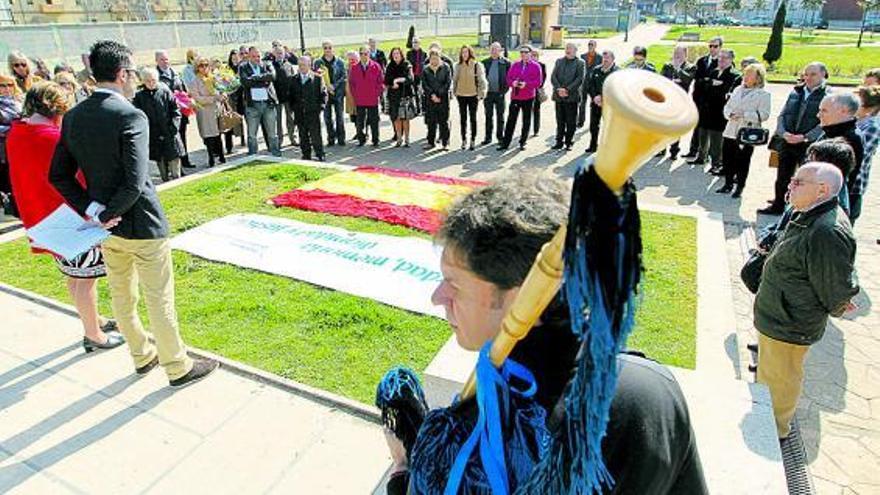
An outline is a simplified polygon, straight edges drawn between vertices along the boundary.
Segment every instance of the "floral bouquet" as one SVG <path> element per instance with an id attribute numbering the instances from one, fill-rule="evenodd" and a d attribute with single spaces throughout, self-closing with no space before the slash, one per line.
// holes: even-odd
<path id="1" fill-rule="evenodd" d="M 196 114 L 197 108 L 197 103 L 185 92 L 177 90 L 178 91 L 174 91 L 174 97 L 179 108 L 183 116 L 190 117 Z"/>
<path id="2" fill-rule="evenodd" d="M 214 87 L 218 93 L 227 94 L 235 91 L 241 86 L 240 81 L 236 73 L 230 68 L 224 65 L 218 70 L 214 71 Z"/>

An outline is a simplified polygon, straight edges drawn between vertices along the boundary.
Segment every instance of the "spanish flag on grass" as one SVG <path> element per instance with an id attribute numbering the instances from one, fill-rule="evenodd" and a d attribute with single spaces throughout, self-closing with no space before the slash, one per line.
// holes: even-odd
<path id="1" fill-rule="evenodd" d="M 352 171 L 335 174 L 280 195 L 272 199 L 274 205 L 339 215 L 365 217 L 405 226 L 433 233 L 440 227 L 443 213 L 455 198 L 485 184 L 479 181 L 459 179 L 374 167 L 360 167 Z"/>

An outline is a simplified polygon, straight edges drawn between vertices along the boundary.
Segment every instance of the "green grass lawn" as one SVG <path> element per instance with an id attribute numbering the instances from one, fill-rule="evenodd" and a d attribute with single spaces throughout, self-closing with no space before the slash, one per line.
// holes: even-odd
<path id="1" fill-rule="evenodd" d="M 175 250 L 174 255 L 178 312 L 184 337 L 189 344 L 301 382 L 371 404 L 377 381 L 386 370 L 399 363 L 422 371 L 451 334 L 445 321 L 279 276 L 201 259 Z M 643 302 L 630 345 L 665 363 L 691 368 L 695 367 L 696 298 L 696 228 L 694 219 L 647 212 L 643 214 L 647 274 Z M 428 238 L 425 234 L 401 227 L 365 219 L 333 216 L 265 205 L 267 198 L 336 172 L 288 164 L 251 164 L 159 193 L 175 234 L 228 214 L 248 212 L 284 217 L 306 222 L 331 225 L 357 231 Z M 30 256 L 24 239 L 0 245 L 0 281 L 69 303 L 62 277 L 47 256 Z M 111 314 L 105 280 L 99 284 L 102 313 Z"/>
<path id="2" fill-rule="evenodd" d="M 854 84 L 860 82 L 864 73 L 871 68 L 880 67 L 880 46 L 864 46 L 860 49 L 853 46 L 821 47 L 793 44 L 784 46 L 782 58 L 775 64 L 775 68 L 768 72 L 768 80 L 775 82 L 794 82 L 799 71 L 807 64 L 816 60 L 825 62 L 829 70 L 831 84 Z M 737 62 L 747 56 L 753 56 L 761 60 L 767 44 L 726 43 L 725 46 L 734 50 Z M 670 59 L 673 48 L 672 44 L 656 44 L 648 47 L 648 59 L 659 68 Z M 704 54 L 706 50 L 702 42 L 700 45 L 691 50 L 690 57 L 695 59 Z"/>
<path id="3" fill-rule="evenodd" d="M 723 36 L 725 43 L 754 44 L 761 44 L 766 45 L 771 32 L 770 28 L 748 27 L 708 26 L 703 27 L 678 25 L 670 28 L 662 40 L 678 40 L 683 33 L 700 33 L 700 41 L 706 41 L 715 36 Z M 855 46 L 858 38 L 858 33 L 835 31 L 820 30 L 804 31 L 803 37 L 799 28 L 789 28 L 784 30 L 783 39 L 786 46 L 803 44 L 828 45 L 850 45 Z M 875 41 L 870 37 L 870 33 L 866 33 L 862 42 L 870 42 Z M 880 41 L 879 37 L 876 41 Z"/>

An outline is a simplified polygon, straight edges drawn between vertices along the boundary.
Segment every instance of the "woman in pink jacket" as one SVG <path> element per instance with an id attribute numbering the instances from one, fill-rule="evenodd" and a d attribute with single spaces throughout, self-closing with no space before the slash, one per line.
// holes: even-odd
<path id="1" fill-rule="evenodd" d="M 537 90 L 542 85 L 542 72 L 539 64 L 532 59 L 531 54 L 532 48 L 527 45 L 522 45 L 519 50 L 522 60 L 511 64 L 507 74 L 507 83 L 511 90 L 511 99 L 508 118 L 503 139 L 496 150 L 502 151 L 508 148 L 512 140 L 518 115 L 522 112 L 522 128 L 519 145 L 520 150 L 525 149 L 525 144 L 529 136 L 530 125 L 532 120 L 532 111 Z"/>
<path id="2" fill-rule="evenodd" d="M 378 63 L 370 59 L 370 47 L 364 44 L 359 51 L 360 61 L 349 69 L 349 82 L 350 90 L 356 106 L 356 137 L 359 146 L 363 146 L 367 139 L 365 128 L 369 124 L 371 133 L 372 143 L 374 147 L 379 145 L 379 104 L 384 88 L 384 71 Z"/>

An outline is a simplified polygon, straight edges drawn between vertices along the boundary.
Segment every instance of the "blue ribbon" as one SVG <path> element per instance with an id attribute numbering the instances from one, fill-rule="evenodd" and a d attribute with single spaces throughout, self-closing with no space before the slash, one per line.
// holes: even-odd
<path id="1" fill-rule="evenodd" d="M 506 495 L 510 492 L 508 482 L 504 439 L 502 433 L 502 417 L 506 418 L 510 413 L 510 392 L 527 399 L 535 395 L 537 388 L 537 384 L 533 374 L 524 366 L 508 358 L 499 370 L 492 365 L 489 357 L 490 341 L 481 348 L 476 368 L 476 397 L 479 413 L 475 427 L 457 455 L 450 473 L 444 493 L 446 495 L 457 495 L 462 482 L 467 464 L 475 448 L 479 445 L 480 458 L 493 494 Z M 524 390 L 513 387 L 510 382 L 513 377 L 527 385 Z"/>

